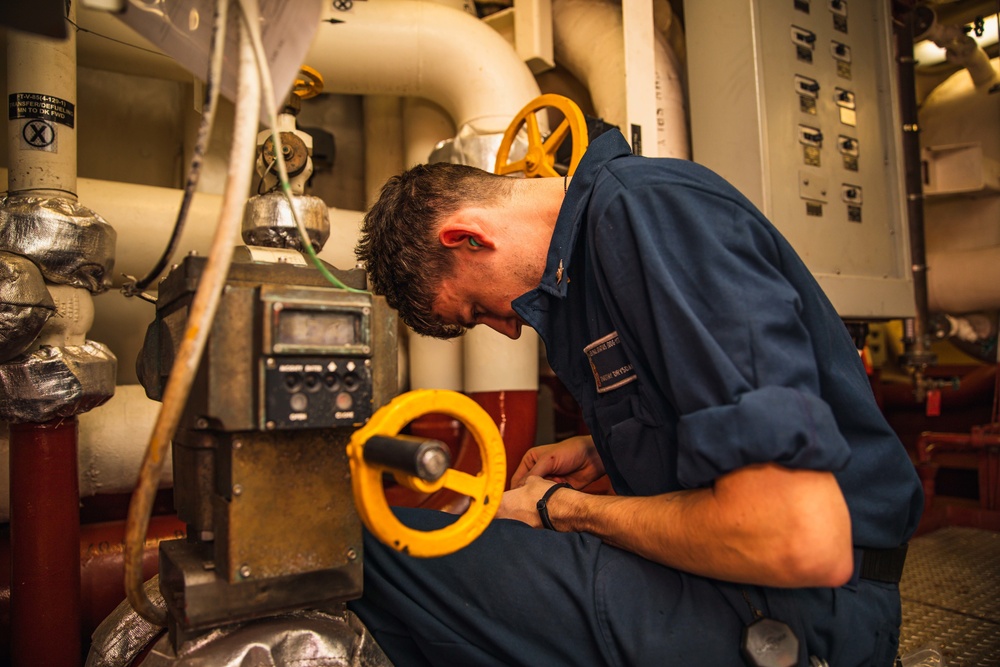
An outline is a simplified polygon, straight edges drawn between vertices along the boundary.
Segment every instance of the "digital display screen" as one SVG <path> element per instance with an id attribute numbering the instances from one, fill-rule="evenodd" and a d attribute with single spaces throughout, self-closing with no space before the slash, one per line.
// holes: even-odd
<path id="1" fill-rule="evenodd" d="M 278 313 L 276 319 L 275 343 L 278 345 L 299 348 L 320 348 L 339 347 L 360 344 L 361 313 L 309 310 L 300 310 L 286 309 Z"/>

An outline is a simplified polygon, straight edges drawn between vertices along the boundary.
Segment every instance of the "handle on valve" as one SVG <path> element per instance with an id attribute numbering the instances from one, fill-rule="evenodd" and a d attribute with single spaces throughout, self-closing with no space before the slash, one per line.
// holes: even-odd
<path id="1" fill-rule="evenodd" d="M 390 437 L 377 435 L 369 438 L 365 444 L 363 454 L 366 464 L 380 466 L 393 472 L 417 478 L 426 482 L 436 482 L 446 471 L 451 464 L 450 454 L 445 444 L 437 440 L 405 436 Z"/>
<path id="2" fill-rule="evenodd" d="M 498 510 L 506 477 L 506 456 L 501 436 L 489 414 L 470 398 L 457 392 L 440 390 L 417 390 L 400 395 L 378 410 L 366 425 L 354 433 L 348 445 L 353 491 L 359 514 L 368 529 L 386 545 L 415 557 L 435 557 L 454 552 L 466 546 L 483 532 Z M 404 472 L 398 464 L 401 448 L 398 441 L 388 443 L 385 439 L 397 439 L 401 430 L 414 419 L 429 413 L 447 414 L 464 424 L 478 446 L 482 463 L 482 470 L 474 476 L 448 467 L 435 479 L 422 479 L 414 457 L 421 457 L 419 444 L 404 458 L 413 469 Z M 382 477 L 385 472 L 392 473 L 398 482 L 423 493 L 431 493 L 446 488 L 470 497 L 470 508 L 455 522 L 439 530 L 421 531 L 410 528 L 400 522 L 390 508 L 384 492 Z M 425 446 L 422 452 L 433 451 Z"/>

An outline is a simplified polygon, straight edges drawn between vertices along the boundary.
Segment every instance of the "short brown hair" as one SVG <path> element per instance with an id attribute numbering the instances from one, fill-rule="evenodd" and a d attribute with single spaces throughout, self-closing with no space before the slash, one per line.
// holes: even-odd
<path id="1" fill-rule="evenodd" d="M 430 313 L 441 281 L 454 273 L 454 254 L 438 241 L 437 232 L 441 220 L 464 207 L 495 204 L 511 192 L 512 179 L 469 166 L 445 163 L 417 166 L 388 180 L 383 187 L 378 200 L 365 215 L 355 253 L 366 269 L 372 291 L 385 297 L 389 305 L 398 311 L 402 320 L 418 334 L 440 338 L 453 338 L 465 332 L 460 325 L 443 323 Z"/>

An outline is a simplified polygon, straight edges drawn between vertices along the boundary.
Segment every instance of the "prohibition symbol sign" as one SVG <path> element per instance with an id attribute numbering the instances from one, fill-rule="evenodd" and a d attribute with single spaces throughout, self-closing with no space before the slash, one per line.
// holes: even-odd
<path id="1" fill-rule="evenodd" d="M 49 147 L 55 141 L 55 129 L 52 124 L 47 121 L 41 120 L 30 120 L 23 125 L 22 132 L 22 137 L 30 146 L 41 149 Z"/>
<path id="2" fill-rule="evenodd" d="M 56 138 L 56 130 L 49 121 L 41 120 L 29 120 L 21 130 L 21 137 L 31 146 L 38 148 L 48 148 Z"/>

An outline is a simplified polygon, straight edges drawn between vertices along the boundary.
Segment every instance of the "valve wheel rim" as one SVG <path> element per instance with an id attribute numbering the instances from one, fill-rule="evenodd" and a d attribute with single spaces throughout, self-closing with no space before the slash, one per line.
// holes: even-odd
<path id="1" fill-rule="evenodd" d="M 370 532 L 387 546 L 415 557 L 435 557 L 451 553 L 468 545 L 483 532 L 498 510 L 506 479 L 506 455 L 500 434 L 489 414 L 470 398 L 457 392 L 438 390 L 419 390 L 400 395 L 377 412 L 368 423 L 353 435 L 348 445 L 354 495 L 359 514 Z M 449 468 L 439 480 L 430 484 L 414 477 L 393 473 L 397 480 L 413 489 L 427 493 L 448 489 L 471 498 L 469 509 L 453 523 L 438 530 L 420 531 L 407 527 L 398 520 L 388 504 L 382 482 L 383 468 L 369 464 L 363 458 L 364 443 L 374 435 L 395 436 L 410 422 L 421 416 L 432 412 L 450 415 L 464 424 L 478 446 L 482 462 L 482 471 L 474 475 Z"/>
<path id="2" fill-rule="evenodd" d="M 573 174 L 588 145 L 588 134 L 585 117 L 577 104 L 565 96 L 550 93 L 539 96 L 527 104 L 514 118 L 505 132 L 498 150 L 494 173 L 504 175 L 521 172 L 527 177 L 556 177 L 563 176 L 555 170 L 556 154 L 563 143 L 569 138 L 573 140 L 570 163 L 567 174 Z M 543 137 L 537 114 L 547 110 L 554 107 L 565 117 L 547 137 Z M 510 151 L 523 126 L 526 130 L 528 141 L 528 150 L 523 158 L 510 162 Z"/>

